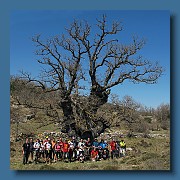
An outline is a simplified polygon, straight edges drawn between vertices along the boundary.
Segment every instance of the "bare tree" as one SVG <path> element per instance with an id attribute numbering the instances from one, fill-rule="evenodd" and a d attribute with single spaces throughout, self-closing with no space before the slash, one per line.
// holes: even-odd
<path id="1" fill-rule="evenodd" d="M 170 105 L 168 104 L 163 104 L 159 105 L 155 111 L 155 116 L 158 122 L 159 123 L 160 123 L 161 128 L 166 130 L 170 128 Z"/>
<path id="2" fill-rule="evenodd" d="M 58 106 L 63 109 L 64 118 L 63 120 L 65 125 L 64 132 L 69 132 L 73 130 L 77 133 L 76 121 L 75 114 L 79 116 L 79 119 L 84 119 L 88 128 L 92 131 L 97 124 L 104 121 L 101 117 L 96 117 L 96 113 L 99 107 L 107 102 L 110 93 L 110 89 L 115 86 L 122 83 L 126 80 L 130 80 L 134 83 L 139 83 L 141 82 L 150 84 L 155 83 L 162 73 L 162 68 L 157 63 L 153 64 L 138 54 L 145 44 L 145 40 L 134 37 L 132 39 L 132 43 L 128 44 L 120 44 L 117 34 L 123 29 L 119 22 L 114 22 L 109 26 L 107 23 L 107 18 L 104 14 L 101 19 L 98 19 L 95 27 L 90 26 L 87 21 L 80 21 L 74 20 L 68 29 L 67 27 L 65 33 L 61 37 L 56 36 L 45 41 L 42 40 L 40 35 L 34 36 L 33 41 L 37 47 L 36 55 L 39 57 L 38 62 L 49 68 L 44 68 L 40 78 L 36 79 L 32 78 L 29 74 L 22 72 L 24 78 L 26 78 L 28 82 L 35 82 L 37 86 L 42 88 L 44 93 L 48 93 L 53 91 L 57 91 L 59 95 Z M 85 80 L 85 76 L 90 79 L 90 95 L 86 99 L 86 103 L 80 102 L 78 98 L 72 98 L 74 88 L 80 88 L 81 85 L 80 80 Z M 87 62 L 89 63 L 88 70 L 87 72 L 86 69 Z M 100 131 L 107 127 L 103 125 Z M 93 27 L 96 29 L 92 31 Z"/>
<path id="3" fill-rule="evenodd" d="M 44 42 L 44 41 L 40 39 L 40 35 L 33 37 L 33 41 L 37 47 L 36 55 L 39 56 L 38 62 L 43 65 L 49 68 L 44 68 L 39 79 L 33 79 L 28 73 L 22 72 L 24 78 L 27 78 L 28 82 L 32 82 L 32 81 L 37 83 L 37 87 L 41 87 L 45 93 L 49 93 L 53 91 L 58 91 L 59 95 L 59 100 L 58 104 L 60 108 L 62 108 L 64 116 L 64 120 L 66 127 L 64 127 L 64 131 L 66 132 L 74 128 L 75 122 L 73 114 L 72 104 L 70 96 L 74 88 L 78 83 L 79 80 L 84 78 L 80 62 L 86 52 L 80 43 L 75 39 L 70 36 L 65 37 L 64 33 L 61 38 L 57 37 L 57 36 L 50 39 Z M 63 55 L 59 52 L 64 52 L 65 54 Z M 83 29 L 82 32 L 83 34 Z"/>
<path id="4" fill-rule="evenodd" d="M 107 23 L 107 19 L 105 15 L 103 15 L 102 19 L 97 19 L 97 32 L 94 39 L 89 38 L 90 31 L 90 27 L 86 22 L 86 33 L 82 36 L 78 33 L 81 26 L 76 20 L 69 31 L 69 32 L 72 37 L 80 41 L 86 50 L 88 55 L 89 65 L 89 74 L 91 81 L 91 93 L 89 99 L 93 98 L 92 103 L 95 113 L 99 106 L 107 102 L 110 89 L 115 86 L 122 83 L 126 80 L 130 80 L 134 83 L 139 83 L 141 82 L 151 84 L 156 83 L 158 78 L 161 76 L 163 70 L 157 63 L 153 64 L 153 63 L 145 59 L 140 55 L 138 55 L 139 51 L 144 47 L 145 43 L 145 39 L 139 39 L 136 37 L 132 37 L 132 43 L 128 45 L 120 43 L 118 39 L 112 37 L 119 33 L 122 29 L 119 22 L 113 22 L 110 28 Z M 93 103 L 94 97 L 98 100 L 99 104 Z"/>

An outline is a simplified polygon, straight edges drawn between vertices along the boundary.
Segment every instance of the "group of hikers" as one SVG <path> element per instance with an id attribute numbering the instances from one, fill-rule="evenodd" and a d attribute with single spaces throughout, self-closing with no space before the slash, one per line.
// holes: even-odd
<path id="1" fill-rule="evenodd" d="M 74 136 L 69 139 L 65 139 L 64 142 L 62 138 L 58 138 L 58 139 L 46 137 L 44 140 L 42 139 L 37 138 L 35 142 L 34 142 L 32 138 L 26 138 L 26 140 L 22 147 L 23 159 L 23 164 L 25 164 L 35 162 L 35 163 L 42 162 L 49 164 L 53 162 L 61 161 L 68 162 L 72 162 L 77 161 L 82 162 L 90 160 L 91 161 L 98 161 L 122 157 L 125 156 L 126 148 L 126 144 L 124 140 L 116 141 L 112 139 L 108 142 L 105 140 L 101 139 L 99 142 L 97 138 L 94 138 L 92 141 L 90 138 L 77 140 Z"/>

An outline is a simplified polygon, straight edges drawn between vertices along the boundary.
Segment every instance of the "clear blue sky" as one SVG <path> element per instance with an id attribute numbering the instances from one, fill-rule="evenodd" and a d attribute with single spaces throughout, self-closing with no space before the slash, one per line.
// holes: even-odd
<path id="1" fill-rule="evenodd" d="M 99 17 L 103 14 L 106 14 L 109 21 L 117 20 L 123 23 L 123 31 L 118 35 L 123 42 L 129 42 L 133 34 L 144 38 L 148 41 L 140 54 L 144 57 L 152 61 L 158 61 L 165 69 L 164 75 L 159 79 L 157 84 L 150 85 L 146 84 L 135 84 L 126 82 L 113 88 L 111 92 L 118 95 L 121 98 L 126 95 L 132 96 L 137 101 L 149 107 L 156 107 L 162 103 L 170 103 L 170 16 L 168 11 L 65 11 L 67 10 L 61 11 L 42 11 L 36 10 L 38 11 L 15 11 L 11 13 L 10 30 L 10 74 L 14 75 L 18 74 L 20 70 L 31 72 L 34 76 L 38 75 L 41 68 L 36 60 L 37 58 L 34 54 L 35 48 L 31 39 L 33 35 L 40 34 L 45 38 L 60 34 L 64 32 L 64 27 L 66 27 L 72 22 L 74 18 L 80 20 L 84 19 L 94 26 L 95 22 L 95 19 Z"/>

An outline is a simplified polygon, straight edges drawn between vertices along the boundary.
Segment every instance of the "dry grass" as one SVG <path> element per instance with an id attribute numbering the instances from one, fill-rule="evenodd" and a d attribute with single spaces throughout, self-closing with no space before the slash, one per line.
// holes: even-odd
<path id="1" fill-rule="evenodd" d="M 126 157 L 116 159 L 112 160 L 108 160 L 95 162 L 88 161 L 83 163 L 77 162 L 68 163 L 62 162 L 53 163 L 50 165 L 46 165 L 42 163 L 36 164 L 31 164 L 23 165 L 22 162 L 21 146 L 22 142 L 18 142 L 11 144 L 11 156 L 10 163 L 11 169 L 18 170 L 170 170 L 170 154 L 169 147 L 167 147 L 167 144 L 168 140 L 166 139 L 143 139 L 143 140 L 148 143 L 152 145 L 151 146 L 145 147 L 138 145 L 141 143 L 142 139 L 125 139 L 126 143 L 127 143 L 127 147 L 132 147 L 134 151 L 128 151 Z"/>
<path id="2" fill-rule="evenodd" d="M 95 162 L 88 161 L 84 163 L 75 162 L 71 163 L 59 162 L 48 165 L 41 163 L 37 164 L 33 164 L 22 165 L 22 155 L 21 148 L 24 141 L 12 142 L 10 148 L 10 168 L 14 170 L 170 170 L 170 145 L 169 130 L 158 131 L 158 132 L 154 131 L 150 133 L 165 134 L 167 135 L 167 137 L 147 138 L 124 138 L 128 148 L 130 146 L 133 150 L 127 152 L 126 157 L 113 160 L 110 160 Z M 54 131 L 59 132 L 58 127 L 53 124 L 55 123 L 50 123 L 46 117 L 43 117 L 42 114 L 39 114 L 38 118 L 30 121 L 19 124 L 19 133 L 21 132 L 23 133 L 32 132 L 37 135 L 42 133 L 45 131 L 50 131 L 48 132 Z M 16 124 L 11 124 L 11 136 L 14 136 L 16 129 Z M 113 129 L 109 130 L 108 129 L 105 131 L 113 133 Z M 121 133 L 127 131 L 121 129 Z"/>

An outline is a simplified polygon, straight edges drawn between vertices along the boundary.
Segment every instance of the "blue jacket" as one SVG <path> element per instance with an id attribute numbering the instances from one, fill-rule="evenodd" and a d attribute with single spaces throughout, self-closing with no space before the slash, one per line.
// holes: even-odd
<path id="1" fill-rule="evenodd" d="M 99 142 L 95 141 L 93 142 L 93 146 L 98 147 L 99 146 Z"/>

